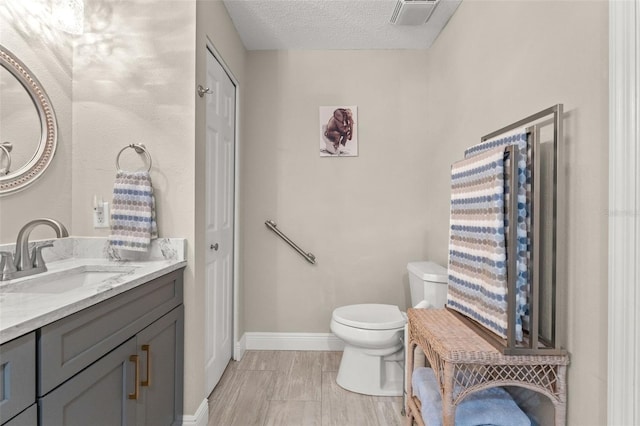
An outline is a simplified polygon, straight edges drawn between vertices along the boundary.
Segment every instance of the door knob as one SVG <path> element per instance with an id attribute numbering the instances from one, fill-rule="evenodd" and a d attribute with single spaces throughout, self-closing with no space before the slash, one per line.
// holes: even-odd
<path id="1" fill-rule="evenodd" d="M 217 251 L 219 247 L 218 243 L 215 243 L 210 245 L 210 249 L 213 250 Z"/>

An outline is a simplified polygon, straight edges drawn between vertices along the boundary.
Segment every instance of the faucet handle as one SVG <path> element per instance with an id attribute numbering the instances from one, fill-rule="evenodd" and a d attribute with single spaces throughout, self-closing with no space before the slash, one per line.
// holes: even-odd
<path id="1" fill-rule="evenodd" d="M 7 251 L 0 251 L 0 276 L 11 273 L 15 272 L 17 270 L 14 263 L 13 254 Z"/>
<path id="2" fill-rule="evenodd" d="M 33 247 L 31 259 L 32 259 L 32 265 L 34 268 L 45 267 L 45 262 L 42 256 L 42 248 L 53 247 L 53 243 L 46 243 L 44 244 L 37 245 Z"/>

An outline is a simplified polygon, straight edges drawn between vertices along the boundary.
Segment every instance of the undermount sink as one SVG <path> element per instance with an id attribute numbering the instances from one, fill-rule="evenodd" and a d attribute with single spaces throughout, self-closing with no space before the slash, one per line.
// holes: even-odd
<path id="1" fill-rule="evenodd" d="M 104 285 L 108 285 L 123 276 L 129 274 L 135 270 L 135 267 L 122 265 L 85 265 L 61 271 L 50 273 L 45 272 L 41 274 L 23 278 L 4 285 L 0 285 L 0 293 L 58 294 L 82 288 L 102 287 Z"/>

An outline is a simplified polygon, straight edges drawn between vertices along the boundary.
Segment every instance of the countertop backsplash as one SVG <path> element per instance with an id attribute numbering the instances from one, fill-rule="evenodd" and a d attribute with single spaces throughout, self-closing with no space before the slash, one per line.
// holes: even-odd
<path id="1" fill-rule="evenodd" d="M 139 262 L 157 260 L 173 260 L 182 261 L 186 260 L 186 240 L 182 238 L 160 238 L 152 240 L 150 252 L 138 252 L 115 249 L 111 247 L 107 238 L 103 237 L 68 237 L 66 238 L 37 240 L 29 242 L 29 251 L 36 244 L 52 243 L 54 246 L 42 250 L 43 259 L 47 262 L 51 262 L 75 258 L 97 258 L 115 261 L 132 261 Z M 15 243 L 0 245 L 0 251 L 9 251 L 15 254 Z"/>

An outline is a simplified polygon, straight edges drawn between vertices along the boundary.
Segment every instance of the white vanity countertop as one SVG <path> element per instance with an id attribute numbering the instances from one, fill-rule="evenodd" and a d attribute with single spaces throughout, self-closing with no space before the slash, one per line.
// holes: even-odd
<path id="1" fill-rule="evenodd" d="M 51 240 L 54 244 L 48 255 L 43 251 L 48 271 L 37 275 L 6 281 L 0 281 L 0 344 L 30 332 L 55 321 L 136 287 L 153 279 L 186 266 L 185 239 L 164 239 L 154 240 L 150 253 L 132 254 L 126 260 L 117 252 L 111 249 L 104 238 L 72 238 Z M 52 288 L 46 291 L 46 281 L 66 276 L 64 271 L 74 268 L 88 268 L 92 271 L 105 271 L 116 270 L 112 277 L 100 282 L 100 285 L 78 286 L 74 288 L 61 291 Z M 40 292 L 30 291 L 29 278 L 38 277 Z M 0 246 L 0 250 L 13 248 Z"/>

